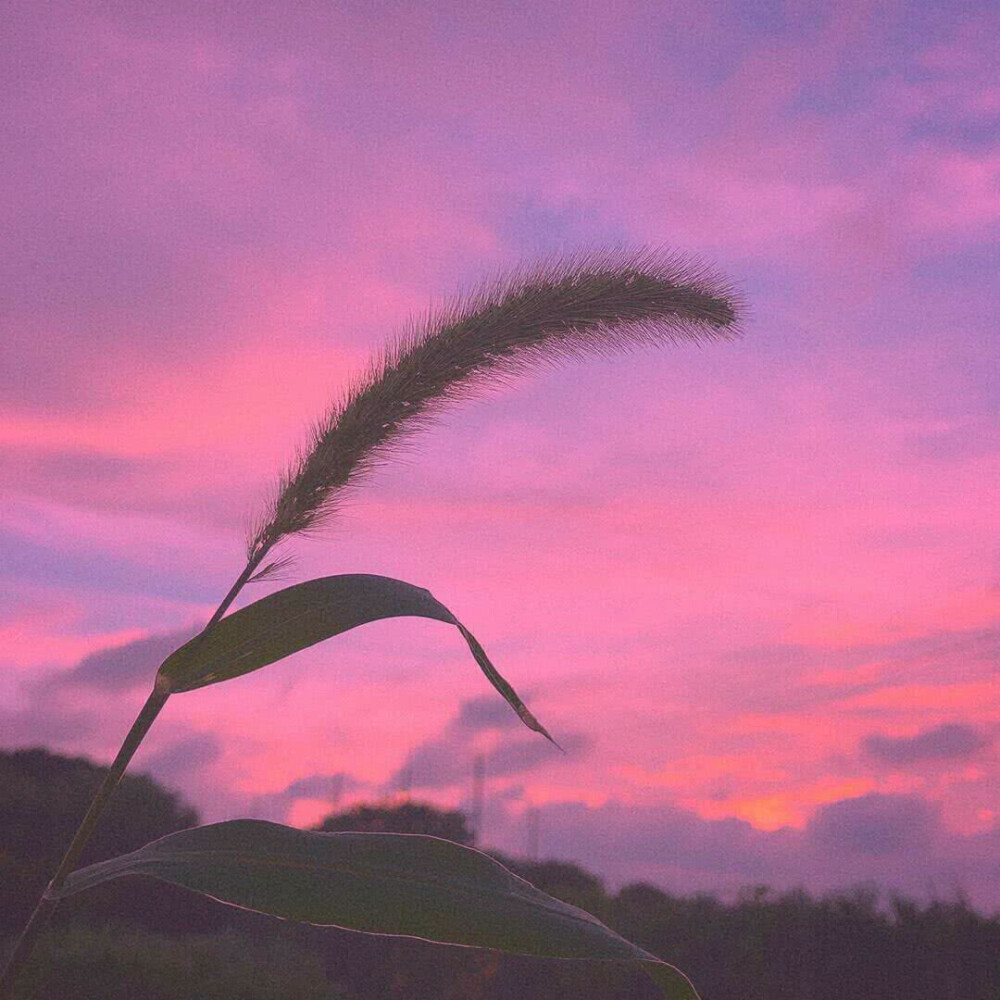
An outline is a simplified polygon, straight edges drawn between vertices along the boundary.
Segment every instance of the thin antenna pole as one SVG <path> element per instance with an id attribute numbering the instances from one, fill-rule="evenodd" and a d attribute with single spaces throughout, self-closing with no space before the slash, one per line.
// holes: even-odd
<path id="1" fill-rule="evenodd" d="M 486 759 L 484 754 L 480 753 L 474 757 L 473 766 L 472 811 L 471 818 L 473 845 L 478 846 L 482 844 L 484 800 L 486 769 Z"/>
<path id="2" fill-rule="evenodd" d="M 343 794 L 344 782 L 344 777 L 342 773 L 337 773 L 334 778 L 328 798 L 328 802 L 330 806 L 335 807 L 338 805 Z"/>
<path id="3" fill-rule="evenodd" d="M 539 811 L 537 807 L 532 806 L 526 811 L 527 843 L 527 856 L 530 861 L 537 861 L 539 856 Z"/>

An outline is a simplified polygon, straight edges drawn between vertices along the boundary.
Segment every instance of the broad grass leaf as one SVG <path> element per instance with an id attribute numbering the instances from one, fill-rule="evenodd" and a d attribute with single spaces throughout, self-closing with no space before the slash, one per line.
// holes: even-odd
<path id="1" fill-rule="evenodd" d="M 556 743 L 493 665 L 474 636 L 428 590 L 391 578 L 366 574 L 346 574 L 316 579 L 279 590 L 225 617 L 171 654 L 159 668 L 157 682 L 173 693 L 188 691 L 246 674 L 338 634 L 367 623 L 393 617 L 417 616 L 442 621 L 458 628 L 483 672 L 527 727 Z"/>
<path id="2" fill-rule="evenodd" d="M 590 914 L 543 893 L 483 853 L 442 839 L 418 835 L 367 833 L 314 833 L 256 820 L 236 820 L 182 831 L 162 838 L 134 852 L 75 871 L 55 894 L 64 897 L 121 876 L 148 875 L 204 894 L 226 903 L 294 921 L 337 926 L 362 932 L 410 936 L 445 944 L 462 945 L 541 957 L 614 961 L 641 965 L 669 1000 L 697 1000 L 697 993 L 681 973 L 615 933 Z"/>

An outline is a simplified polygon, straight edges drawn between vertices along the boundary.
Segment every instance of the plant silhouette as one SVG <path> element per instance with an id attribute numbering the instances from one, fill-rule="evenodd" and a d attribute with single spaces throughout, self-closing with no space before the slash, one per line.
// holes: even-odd
<path id="1" fill-rule="evenodd" d="M 481 670 L 526 726 L 551 739 L 467 628 L 426 590 L 397 580 L 363 574 L 329 577 L 294 585 L 226 615 L 247 583 L 273 576 L 290 558 L 277 550 L 294 536 L 317 531 L 338 510 L 343 494 L 447 404 L 503 385 L 535 366 L 639 347 L 730 338 L 737 334 L 738 300 L 729 284 L 705 266 L 671 253 L 604 251 L 556 260 L 486 285 L 393 340 L 315 427 L 310 446 L 283 476 L 248 539 L 245 566 L 201 633 L 163 661 L 148 697 L 20 939 L 0 983 L 0 995 L 9 991 L 42 929 L 64 897 L 124 875 L 146 874 L 245 908 L 300 921 L 548 957 L 614 960 L 639 966 L 670 998 L 694 998 L 694 989 L 679 971 L 618 935 L 585 911 L 546 895 L 481 853 L 440 838 L 392 833 L 321 833 L 245 819 L 181 830 L 118 857 L 75 870 L 94 828 L 135 752 L 170 696 L 246 674 L 358 625 L 388 617 L 421 616 L 456 626 Z"/>

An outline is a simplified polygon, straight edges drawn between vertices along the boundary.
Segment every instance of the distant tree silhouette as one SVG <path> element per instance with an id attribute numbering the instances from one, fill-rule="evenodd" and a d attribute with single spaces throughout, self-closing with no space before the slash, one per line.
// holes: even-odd
<path id="1" fill-rule="evenodd" d="M 747 886 L 731 904 L 707 894 L 680 897 L 643 882 L 625 886 L 616 894 L 608 893 L 599 877 L 579 865 L 559 860 L 532 861 L 493 853 L 500 862 L 547 893 L 584 908 L 652 952 L 668 957 L 691 975 L 704 1000 L 840 1000 L 845 996 L 882 1000 L 1000 1000 L 1000 919 L 980 916 L 962 900 L 924 904 L 893 897 L 886 899 L 870 884 L 819 899 L 801 891 L 777 893 L 762 885 Z M 660 994 L 644 977 L 610 963 L 543 962 L 517 956 L 486 955 L 467 949 L 441 949 L 415 941 L 322 931 L 312 940 L 326 954 L 329 977 L 349 984 L 359 998 L 393 1000 L 435 995 L 439 1000 L 576 1000 L 582 996 L 613 1000 L 652 1000 Z M 398 806 L 363 806 L 325 819 L 319 829 L 427 833 L 469 843 L 469 833 L 462 814 L 408 802 Z"/>
<path id="2" fill-rule="evenodd" d="M 0 850 L 26 861 L 50 863 L 60 859 L 106 770 L 81 757 L 72 758 L 54 754 L 41 748 L 0 752 Z M 84 854 L 81 863 L 86 864 L 133 850 L 155 838 L 198 824 L 197 813 L 151 779 L 141 775 L 129 775 L 124 779 Z"/>
<path id="3" fill-rule="evenodd" d="M 0 751 L 0 932 L 9 933 L 20 927 L 56 867 L 106 770 L 82 757 L 67 757 L 38 748 L 10 751 Z M 166 834 L 198 824 L 198 814 L 175 795 L 143 775 L 126 775 L 82 856 L 84 864 L 124 854 Z M 98 916 L 113 916 L 162 930 L 210 929 L 226 923 L 217 908 L 182 890 L 163 886 L 151 893 L 149 880 L 129 879 L 74 898 L 63 908 L 66 918 L 84 910 Z"/>
<path id="4" fill-rule="evenodd" d="M 407 802 L 394 806 L 360 805 L 347 812 L 329 815 L 314 828 L 322 832 L 378 832 L 420 834 L 434 836 L 468 846 L 473 843 L 473 835 L 468 827 L 466 817 L 461 812 L 442 810 L 432 805 L 421 803 Z"/>
<path id="5" fill-rule="evenodd" d="M 502 863 L 546 892 L 587 909 L 653 953 L 667 956 L 690 974 L 705 1000 L 900 1000 L 1000 1000 L 1000 918 L 979 915 L 961 898 L 924 904 L 896 897 L 882 897 L 870 886 L 818 899 L 802 891 L 782 893 L 751 885 L 729 904 L 706 894 L 681 897 L 642 882 L 608 893 L 599 877 L 575 863 L 557 860 L 532 861 L 496 855 Z M 654 1000 L 660 994 L 643 976 L 611 963 L 551 962 L 461 948 L 443 948 L 410 939 L 362 935 L 327 928 L 282 924 L 289 950 L 245 973 L 260 982 L 245 996 L 270 996 L 267 975 L 286 982 L 293 995 L 310 995 L 287 970 L 310 953 L 318 957 L 306 981 L 311 982 L 323 971 L 333 997 L 341 983 L 352 1000 L 407 1000 L 432 996 L 437 1000 Z M 103 770 L 87 761 L 34 750 L 0 754 L 0 931 L 12 933 L 50 873 L 65 834 L 86 807 L 87 791 L 80 792 L 81 779 L 96 784 Z M 274 926 L 266 917 L 212 904 L 182 890 L 129 878 L 74 897 L 62 915 L 64 923 L 84 908 L 91 927 L 95 916 L 127 927 L 201 933 L 231 926 L 236 935 L 217 939 L 189 937 L 175 951 L 181 957 L 195 947 L 210 965 L 244 946 L 254 953 L 273 938 Z M 197 820 L 193 811 L 149 778 L 126 778 L 106 828 L 103 823 L 91 848 L 94 859 L 126 851 Z M 317 830 L 422 833 L 470 844 L 472 835 L 464 815 L 428 804 L 407 803 L 391 806 L 365 805 L 326 817 Z M 76 984 L 104 984 L 85 954 L 71 954 L 62 936 L 51 943 L 60 954 L 58 975 L 74 985 L 73 1000 L 86 996 Z M 163 963 L 176 965 L 169 942 L 136 930 L 129 947 L 149 960 L 149 983 L 159 982 Z M 187 982 L 179 979 L 171 997 L 183 995 Z M 63 1000 L 64 993 L 49 992 L 45 1000 Z"/>

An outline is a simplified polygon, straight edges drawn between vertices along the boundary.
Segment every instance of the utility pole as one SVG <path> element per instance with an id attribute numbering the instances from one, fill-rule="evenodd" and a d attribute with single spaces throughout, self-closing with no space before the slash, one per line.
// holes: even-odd
<path id="1" fill-rule="evenodd" d="M 336 806 L 342 797 L 344 784 L 344 777 L 343 773 L 337 772 L 333 778 L 328 795 L 328 803 L 332 806 Z"/>
<path id="2" fill-rule="evenodd" d="M 412 783 L 412 764 L 408 762 L 404 766 L 399 775 L 399 792 L 400 800 L 405 803 L 409 802 Z"/>
<path id="3" fill-rule="evenodd" d="M 526 811 L 526 826 L 527 856 L 530 861 L 537 861 L 539 856 L 539 811 L 537 807 L 531 806 Z"/>
<path id="4" fill-rule="evenodd" d="M 472 809 L 471 820 L 473 844 L 479 846 L 482 842 L 484 799 L 486 768 L 486 759 L 484 754 L 480 753 L 474 757 L 473 768 Z"/>

